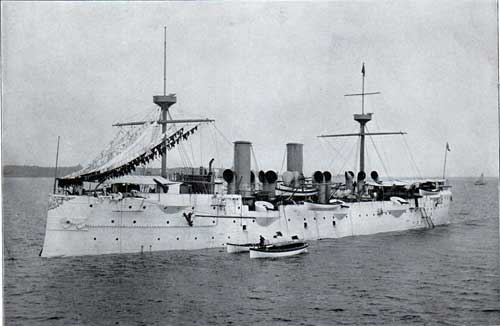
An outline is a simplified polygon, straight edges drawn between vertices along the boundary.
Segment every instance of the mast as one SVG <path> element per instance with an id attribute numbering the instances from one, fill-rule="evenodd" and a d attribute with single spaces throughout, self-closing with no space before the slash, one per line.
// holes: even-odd
<path id="1" fill-rule="evenodd" d="M 169 119 L 169 108 L 176 103 L 176 94 L 166 94 L 166 26 L 164 26 L 164 51 L 163 60 L 164 58 L 163 67 L 163 95 L 157 95 L 153 96 L 153 102 L 161 108 L 160 116 L 158 120 L 125 122 L 119 122 L 112 125 L 118 127 L 140 125 L 147 123 L 152 123 L 156 122 L 162 126 L 162 132 L 164 135 L 167 131 L 167 124 L 184 123 L 212 122 L 215 120 L 209 119 L 176 119 L 178 120 Z M 165 178 L 167 177 L 167 155 L 166 151 L 161 153 L 161 176 Z M 165 145 L 167 145 L 167 139 L 165 139 Z"/>
<path id="2" fill-rule="evenodd" d="M 155 158 L 157 154 L 161 154 L 161 176 L 167 178 L 167 151 L 173 147 L 168 144 L 174 140 L 179 143 L 181 136 L 185 139 L 197 129 L 197 125 L 186 133 L 182 133 L 184 128 L 180 128 L 167 138 L 167 124 L 181 123 L 185 124 L 214 122 L 210 119 L 172 119 L 169 109 L 172 105 L 176 103 L 176 94 L 171 93 L 167 95 L 166 88 L 166 26 L 164 26 L 164 33 L 163 74 L 163 95 L 157 95 L 153 96 L 153 102 L 160 107 L 160 115 L 154 119 L 143 121 L 121 122 L 112 125 L 117 127 L 143 125 L 156 123 L 161 125 L 163 139 L 155 140 L 155 146 L 151 143 L 150 151 L 143 152 L 138 156 L 125 162 L 119 162 L 123 164 L 114 168 L 107 167 L 102 171 L 87 173 L 82 172 L 71 178 L 73 179 L 86 180 L 97 180 L 101 181 L 114 177 L 131 173 L 137 166 L 147 163 Z"/>
<path id="3" fill-rule="evenodd" d="M 55 167 L 54 176 L 53 192 L 55 195 L 56 191 L 57 178 L 58 160 L 59 148 L 60 136 L 58 136 L 57 144 L 56 157 Z"/>
<path id="4" fill-rule="evenodd" d="M 163 87 L 163 94 L 165 97 L 166 93 L 166 26 L 164 26 L 164 60 L 163 69 L 164 67 L 163 76 L 163 82 L 164 80 Z"/>
<path id="5" fill-rule="evenodd" d="M 175 94 L 166 95 L 166 25 L 164 28 L 164 52 L 163 87 L 163 95 L 153 96 L 153 102 L 158 105 L 161 109 L 161 118 L 159 122 L 162 126 L 162 131 L 163 135 L 167 130 L 168 112 L 169 107 L 176 103 L 176 98 Z M 167 154 L 166 152 L 162 154 L 161 165 L 161 176 L 165 178 L 167 177 Z"/>
<path id="6" fill-rule="evenodd" d="M 361 72 L 362 74 L 362 92 L 354 94 L 346 94 L 343 96 L 361 96 L 362 111 L 361 114 L 354 114 L 354 120 L 360 124 L 360 129 L 359 133 L 339 134 L 325 135 L 321 135 L 317 137 L 324 138 L 335 137 L 356 136 L 360 136 L 360 150 L 359 171 L 365 171 L 365 137 L 373 135 L 386 135 L 403 134 L 407 134 L 401 131 L 397 132 L 383 132 L 365 133 L 365 126 L 372 118 L 372 113 L 365 113 L 364 110 L 365 95 L 373 95 L 380 94 L 380 92 L 365 92 L 365 64 L 363 63 Z"/>
<path id="7" fill-rule="evenodd" d="M 360 134 L 359 132 L 360 140 L 360 150 L 359 171 L 365 171 L 365 126 L 372 118 L 372 113 L 366 113 L 365 115 L 364 108 L 364 101 L 365 95 L 371 95 L 380 94 L 379 92 L 365 93 L 365 64 L 363 63 L 361 72 L 362 74 L 362 90 L 361 94 L 347 94 L 344 96 L 361 96 L 362 104 L 362 114 L 354 114 L 354 120 L 360 124 Z"/>

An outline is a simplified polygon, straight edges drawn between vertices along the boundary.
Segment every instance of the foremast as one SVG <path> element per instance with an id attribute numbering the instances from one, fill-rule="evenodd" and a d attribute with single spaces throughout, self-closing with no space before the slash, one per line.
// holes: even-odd
<path id="1" fill-rule="evenodd" d="M 164 46 L 163 79 L 163 95 L 157 95 L 153 96 L 153 102 L 161 108 L 160 119 L 156 122 L 162 125 L 162 134 L 166 135 L 167 129 L 167 124 L 184 123 L 211 122 L 215 121 L 211 119 L 186 119 L 176 120 L 170 119 L 169 114 L 169 108 L 176 103 L 176 94 L 172 94 L 166 95 L 166 25 L 164 28 Z M 161 176 L 167 179 L 167 151 L 161 152 Z M 136 121 L 134 122 L 117 123 L 112 126 L 125 126 L 140 125 L 153 121 Z M 167 145 L 167 137 L 165 137 L 164 144 Z"/>

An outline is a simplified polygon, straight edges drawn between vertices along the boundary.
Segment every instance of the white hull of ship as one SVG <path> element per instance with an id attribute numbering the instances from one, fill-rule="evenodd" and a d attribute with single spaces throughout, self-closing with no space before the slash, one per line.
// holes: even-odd
<path id="1" fill-rule="evenodd" d="M 314 240 L 428 228 L 449 223 L 448 209 L 452 193 L 446 190 L 440 192 L 438 196 L 428 196 L 419 199 L 419 208 L 415 207 L 415 201 L 411 199 L 410 204 L 402 205 L 389 201 L 355 202 L 334 210 L 312 210 L 306 205 L 292 205 L 280 206 L 279 210 L 262 212 L 249 211 L 247 206 L 243 206 L 240 197 L 236 195 L 182 195 L 156 194 L 147 199 L 135 198 L 114 199 L 110 197 L 64 196 L 57 197 L 57 207 L 49 209 L 47 221 L 45 239 L 41 256 L 46 257 L 110 254 L 173 250 L 191 250 L 224 247 L 227 242 L 238 243 L 258 243 L 261 235 L 267 239 L 272 239 L 279 231 L 287 240 L 294 236 L 304 240 Z M 193 221 L 190 226 L 188 220 Z"/>

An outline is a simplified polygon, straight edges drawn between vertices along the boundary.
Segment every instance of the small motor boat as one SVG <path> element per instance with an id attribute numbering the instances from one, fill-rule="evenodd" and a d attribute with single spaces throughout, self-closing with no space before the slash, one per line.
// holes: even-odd
<path id="1" fill-rule="evenodd" d="M 257 243 L 233 244 L 235 243 L 226 243 L 226 247 L 227 253 L 238 253 L 249 252 L 250 250 L 250 248 L 255 248 L 259 246 L 259 244 Z"/>
<path id="2" fill-rule="evenodd" d="M 250 253 L 250 258 L 275 258 L 291 256 L 300 254 L 307 253 L 307 248 L 309 245 L 308 243 L 299 241 L 294 241 L 288 242 L 279 243 L 268 245 L 261 247 L 262 246 L 251 248 L 249 249 Z"/>

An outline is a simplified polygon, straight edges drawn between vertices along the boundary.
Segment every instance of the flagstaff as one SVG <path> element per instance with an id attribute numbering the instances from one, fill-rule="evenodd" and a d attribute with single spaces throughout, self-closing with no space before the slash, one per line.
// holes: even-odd
<path id="1" fill-rule="evenodd" d="M 54 176 L 53 192 L 54 194 L 56 193 L 57 179 L 58 160 L 59 150 L 60 136 L 58 136 L 57 144 L 56 157 L 55 165 Z"/>

